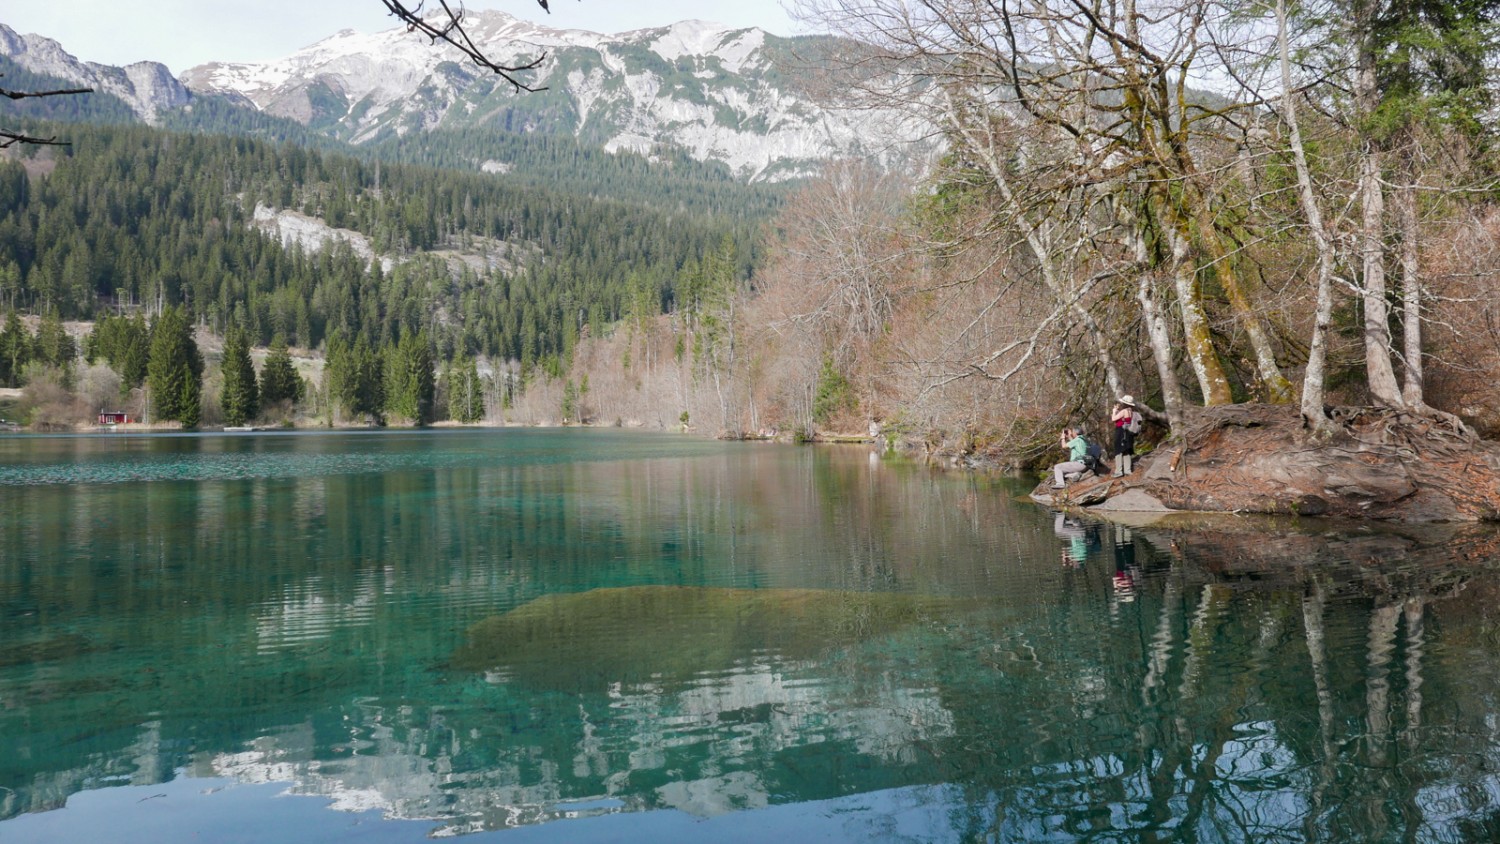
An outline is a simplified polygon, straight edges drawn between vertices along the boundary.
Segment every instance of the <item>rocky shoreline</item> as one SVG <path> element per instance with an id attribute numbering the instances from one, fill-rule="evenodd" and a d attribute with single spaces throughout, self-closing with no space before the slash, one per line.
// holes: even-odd
<path id="1" fill-rule="evenodd" d="M 1029 496 L 1041 504 L 1101 513 L 1217 512 L 1336 517 L 1413 522 L 1467 522 L 1500 521 L 1500 443 L 1485 441 L 1442 420 L 1380 408 L 1333 408 L 1330 412 L 1336 432 L 1325 440 L 1314 437 L 1291 406 L 1247 404 L 1196 409 L 1175 436 L 1136 460 L 1134 473 L 1123 478 L 1087 477 L 1058 491 L 1045 479 Z"/>

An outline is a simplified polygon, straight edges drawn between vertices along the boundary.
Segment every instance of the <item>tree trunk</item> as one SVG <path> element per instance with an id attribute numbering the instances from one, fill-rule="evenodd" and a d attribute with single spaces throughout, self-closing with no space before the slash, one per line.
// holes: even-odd
<path id="1" fill-rule="evenodd" d="M 1203 308 L 1201 292 L 1194 263 L 1188 259 L 1189 245 L 1186 238 L 1171 225 L 1163 227 L 1171 246 L 1173 274 L 1185 337 L 1185 349 L 1198 381 L 1205 406 L 1225 405 L 1234 403 L 1229 383 L 1225 375 L 1209 330 L 1207 316 Z"/>
<path id="2" fill-rule="evenodd" d="M 1400 266 L 1402 271 L 1404 379 L 1402 393 L 1403 400 L 1410 408 L 1421 408 L 1425 406 L 1422 351 L 1422 307 L 1423 285 L 1420 275 L 1420 254 L 1419 225 L 1414 168 L 1407 162 L 1405 179 L 1394 195 L 1397 219 L 1401 234 Z"/>
<path id="3" fill-rule="evenodd" d="M 1278 54 L 1283 93 L 1282 115 L 1288 126 L 1297 182 L 1299 199 L 1315 245 L 1317 256 L 1314 324 L 1304 376 L 1300 411 L 1304 420 L 1316 433 L 1325 434 L 1331 427 L 1324 409 L 1328 332 L 1331 324 L 1333 298 L 1332 285 L 1337 259 L 1335 243 L 1328 231 L 1313 187 L 1297 113 L 1288 42 L 1286 0 L 1278 0 L 1276 11 L 1278 34 Z"/>
<path id="4" fill-rule="evenodd" d="M 1368 389 L 1376 403 L 1392 407 L 1403 406 L 1391 359 L 1392 352 L 1384 259 L 1384 190 L 1380 178 L 1384 159 L 1376 140 L 1366 138 L 1362 151 L 1359 189 L 1362 214 L 1360 248 L 1363 288 L 1364 341 Z M 1381 102 L 1376 70 L 1378 61 L 1373 32 L 1377 10 L 1376 0 L 1360 0 L 1353 8 L 1354 30 L 1359 40 L 1357 48 L 1354 97 L 1359 117 L 1365 121 L 1373 118 Z"/>
<path id="5" fill-rule="evenodd" d="M 1371 146 L 1366 146 L 1361 163 L 1360 188 L 1363 215 L 1360 245 L 1363 285 L 1364 343 L 1368 388 L 1376 403 L 1392 407 L 1401 407 L 1403 403 L 1391 359 L 1391 341 L 1384 261 L 1384 196 L 1380 176 L 1381 154 Z"/>
<path id="6" fill-rule="evenodd" d="M 1169 426 L 1174 429 L 1180 429 L 1183 411 L 1183 398 L 1176 371 L 1173 365 L 1171 339 L 1166 320 L 1156 300 L 1155 281 L 1154 274 L 1143 274 L 1138 282 L 1136 299 L 1141 306 L 1151 348 L 1160 381 L 1164 407 Z"/>
<path id="7" fill-rule="evenodd" d="M 1280 404 L 1292 401 L 1292 386 L 1280 369 L 1275 356 L 1274 346 L 1253 308 L 1221 235 L 1214 225 L 1206 199 L 1199 196 L 1194 211 L 1200 239 L 1204 244 L 1216 275 L 1229 300 L 1230 304 L 1246 331 L 1255 357 L 1259 379 L 1265 391 L 1264 401 Z"/>

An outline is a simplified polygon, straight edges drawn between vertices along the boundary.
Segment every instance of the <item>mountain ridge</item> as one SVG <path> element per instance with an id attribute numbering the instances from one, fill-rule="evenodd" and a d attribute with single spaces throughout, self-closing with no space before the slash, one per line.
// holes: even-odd
<path id="1" fill-rule="evenodd" d="M 898 114 L 836 109 L 812 97 L 804 78 L 815 62 L 808 58 L 828 36 L 778 37 L 758 28 L 732 27 L 696 20 L 608 35 L 577 29 L 555 29 L 490 10 L 467 13 L 464 25 L 477 47 L 496 62 L 521 65 L 546 54 L 530 83 L 544 91 L 520 92 L 444 45 L 434 45 L 400 27 L 373 33 L 344 29 L 282 58 L 264 62 L 212 62 L 189 68 L 176 78 L 160 63 L 146 61 L 119 68 L 78 60 L 53 39 L 0 26 L 0 53 L 27 70 L 66 79 L 120 98 L 146 123 L 160 126 L 164 115 L 208 97 L 297 123 L 322 136 L 359 146 L 426 133 L 473 128 L 564 136 L 613 153 L 625 151 L 651 157 L 668 148 L 700 162 L 725 164 L 741 181 L 777 182 L 813 175 L 829 160 L 859 156 L 895 163 L 907 155 L 895 140 L 904 136 Z"/>

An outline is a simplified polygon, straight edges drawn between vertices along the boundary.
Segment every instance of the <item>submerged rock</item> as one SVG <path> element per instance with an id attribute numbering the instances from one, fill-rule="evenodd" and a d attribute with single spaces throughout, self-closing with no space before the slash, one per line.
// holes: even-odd
<path id="1" fill-rule="evenodd" d="M 1098 508 L 1105 511 L 1118 512 L 1145 513 L 1165 512 L 1169 509 L 1159 500 L 1140 488 L 1128 488 L 1119 494 L 1105 500 Z"/>
<path id="2" fill-rule="evenodd" d="M 750 658 L 802 659 L 896 632 L 924 621 L 932 612 L 975 601 L 932 596 L 808 589 L 753 589 L 641 586 L 546 596 L 475 624 L 449 662 L 458 669 L 495 672 L 522 679 L 533 686 L 571 691 L 597 690 L 606 684 L 689 680 L 707 670 L 730 670 Z"/>

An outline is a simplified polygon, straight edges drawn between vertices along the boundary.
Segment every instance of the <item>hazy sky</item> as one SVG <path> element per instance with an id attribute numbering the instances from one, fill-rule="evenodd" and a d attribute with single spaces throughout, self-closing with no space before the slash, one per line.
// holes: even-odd
<path id="1" fill-rule="evenodd" d="M 91 0 L 6 0 L 0 21 L 21 33 L 35 32 L 57 40 L 69 52 L 83 60 L 118 66 L 145 59 L 162 62 L 175 73 L 208 61 L 255 61 L 282 57 L 347 27 L 370 33 L 395 26 L 380 0 Z M 551 14 L 543 11 L 534 0 L 469 0 L 463 5 L 470 10 L 491 8 L 556 27 L 614 33 L 696 18 L 736 26 L 757 26 L 779 35 L 799 34 L 807 30 L 791 21 L 780 0 L 736 0 L 732 3 L 685 0 L 550 0 Z"/>

